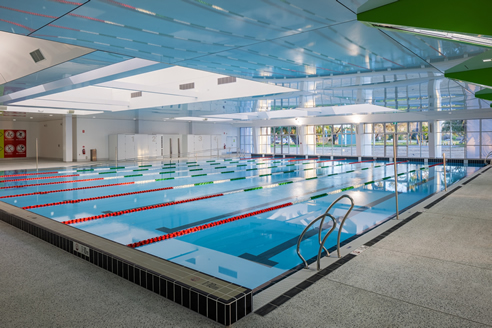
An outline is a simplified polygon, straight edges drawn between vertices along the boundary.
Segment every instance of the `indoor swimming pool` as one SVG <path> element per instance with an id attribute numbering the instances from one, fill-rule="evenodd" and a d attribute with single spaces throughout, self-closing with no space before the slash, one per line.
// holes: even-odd
<path id="1" fill-rule="evenodd" d="M 308 224 L 324 212 L 331 203 L 344 193 L 354 198 L 355 206 L 345 222 L 341 235 L 341 241 L 363 233 L 394 216 L 396 212 L 394 163 L 374 160 L 276 158 L 258 157 L 251 158 L 180 160 L 124 164 L 117 166 L 92 166 L 34 171 L 0 171 L 0 201 L 19 207 L 73 227 L 253 290 L 258 290 L 301 267 L 302 263 L 295 250 L 299 236 Z M 404 209 L 443 189 L 445 178 L 449 185 L 475 172 L 481 167 L 459 164 L 447 164 L 445 175 L 442 163 L 422 163 L 402 161 L 396 163 L 399 210 Z M 301 244 L 301 252 L 305 258 L 313 260 L 319 249 L 317 223 L 309 230 Z M 342 200 L 330 212 L 339 220 L 344 216 L 350 204 Z M 326 242 L 326 248 L 333 250 L 337 241 L 338 225 Z M 332 223 L 327 220 L 321 229 L 328 233 Z"/>

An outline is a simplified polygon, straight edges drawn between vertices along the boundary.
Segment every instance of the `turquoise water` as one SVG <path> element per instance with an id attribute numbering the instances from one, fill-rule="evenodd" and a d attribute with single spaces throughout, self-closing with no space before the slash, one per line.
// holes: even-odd
<path id="1" fill-rule="evenodd" d="M 39 206 L 27 210 L 125 245 L 132 244 L 181 231 L 184 235 L 140 245 L 136 249 L 246 287 L 254 289 L 267 283 L 288 272 L 302 263 L 296 253 L 297 239 L 306 225 L 326 210 L 333 200 L 346 193 L 355 200 L 355 207 L 342 230 L 342 240 L 364 232 L 395 214 L 395 183 L 393 166 L 382 162 L 349 163 L 352 161 L 293 161 L 289 159 L 260 159 L 200 160 L 196 163 L 184 162 L 152 162 L 117 168 L 104 167 L 72 168 L 39 171 L 48 174 L 30 175 L 33 171 L 12 171 L 0 173 L 0 201 L 20 207 Z M 398 174 L 399 208 L 403 209 L 444 188 L 444 174 L 442 165 L 427 167 L 420 163 L 397 163 Z M 480 167 L 447 165 L 446 177 L 449 185 L 476 171 Z M 301 245 L 301 252 L 306 259 L 314 257 L 318 251 L 317 230 L 313 229 Z M 336 217 L 342 217 L 350 206 L 343 200 L 335 206 L 331 213 Z M 336 229 L 326 242 L 327 249 L 336 245 Z M 280 205 L 284 207 L 252 215 L 248 213 Z M 201 230 L 194 232 L 188 230 L 201 226 Z M 329 230 L 331 223 L 326 223 L 323 229 Z M 170 202 L 181 202 L 166 206 L 161 205 Z M 123 213 L 137 208 L 141 211 Z M 215 226 L 206 226 L 214 222 L 220 222 Z"/>

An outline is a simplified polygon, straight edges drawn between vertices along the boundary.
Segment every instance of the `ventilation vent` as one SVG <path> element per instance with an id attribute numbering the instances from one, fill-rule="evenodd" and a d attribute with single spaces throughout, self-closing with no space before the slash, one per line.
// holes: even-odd
<path id="1" fill-rule="evenodd" d="M 188 84 L 183 84 L 179 85 L 179 89 L 182 90 L 194 89 L 195 87 L 194 83 L 186 83 Z"/>
<path id="2" fill-rule="evenodd" d="M 30 53 L 31 56 L 35 63 L 36 63 L 45 59 L 45 58 L 39 49 L 36 50 Z"/>
<path id="3" fill-rule="evenodd" d="M 137 91 L 139 92 L 135 92 L 131 93 L 131 98 L 141 97 L 142 95 L 142 91 Z"/>
<path id="4" fill-rule="evenodd" d="M 218 78 L 218 83 L 219 85 L 223 84 L 232 83 L 236 82 L 236 77 L 228 76 L 230 77 Z"/>

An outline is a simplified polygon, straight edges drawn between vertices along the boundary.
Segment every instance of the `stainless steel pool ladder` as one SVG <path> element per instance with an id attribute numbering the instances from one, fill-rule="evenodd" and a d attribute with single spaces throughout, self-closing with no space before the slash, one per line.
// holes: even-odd
<path id="1" fill-rule="evenodd" d="M 337 254 L 339 258 L 341 257 L 340 250 L 340 239 L 343 226 L 345 221 L 352 210 L 354 206 L 354 202 L 352 198 L 348 195 L 342 195 L 333 202 L 324 213 L 315 219 L 305 227 L 298 240 L 297 245 L 297 253 L 303 262 L 306 268 L 308 268 L 308 264 L 300 252 L 300 245 L 305 234 L 310 227 L 314 225 L 317 221 L 321 220 L 319 228 L 318 239 L 320 246 L 318 253 L 317 260 L 317 270 L 320 271 L 320 266 L 321 254 L 323 249 L 325 250 L 328 256 L 330 255 L 328 251 L 324 246 L 324 244 L 331 233 L 336 227 L 336 219 L 329 212 L 333 207 L 337 203 L 344 198 L 348 198 L 351 202 L 351 206 L 341 221 L 338 233 L 337 242 Z M 322 227 L 326 216 L 328 216 L 332 219 L 333 223 L 332 227 L 321 241 Z"/>
<path id="2" fill-rule="evenodd" d="M 489 152 L 484 161 L 485 165 L 491 164 L 492 163 L 492 159 L 489 163 L 487 163 L 487 159 L 492 155 L 492 151 L 490 152 Z"/>

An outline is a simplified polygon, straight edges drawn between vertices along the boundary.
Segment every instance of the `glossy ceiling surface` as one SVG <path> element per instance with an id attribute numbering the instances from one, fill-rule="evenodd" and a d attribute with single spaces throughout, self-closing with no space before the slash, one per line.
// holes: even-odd
<path id="1" fill-rule="evenodd" d="M 252 0 L 243 2 L 226 0 L 180 0 L 166 1 L 144 0 L 102 0 L 80 1 L 50 0 L 2 0 L 0 6 L 0 31 L 85 47 L 96 50 L 92 53 L 8 83 L 2 87 L 4 95 L 135 58 L 155 61 L 167 67 L 174 65 L 285 86 L 281 83 L 298 83 L 303 80 L 315 83 L 316 87 L 297 86 L 298 94 L 292 93 L 268 98 L 276 110 L 277 99 L 290 99 L 279 104 L 283 108 L 306 107 L 306 97 L 312 97 L 311 105 L 335 105 L 382 102 L 397 109 L 405 102 L 407 110 L 431 108 L 414 105 L 416 97 L 409 97 L 417 85 L 419 98 L 448 95 L 445 100 L 433 102 L 438 111 L 444 108 L 440 105 L 455 99 L 461 106 L 449 105 L 455 109 L 487 108 L 489 103 L 475 99 L 472 93 L 481 89 L 476 86 L 447 79 L 442 76 L 444 70 L 468 58 L 485 52 L 489 48 L 422 36 L 377 29 L 357 21 L 357 8 L 364 4 L 366 0 Z M 238 99 L 230 112 L 239 112 L 251 107 L 254 112 L 260 106 L 257 98 Z M 402 88 L 406 88 L 406 100 L 394 105 L 390 104 L 403 98 Z M 428 80 L 444 81 L 429 85 Z M 340 85 L 335 85 L 328 81 L 340 81 Z M 444 84 L 448 90 L 440 90 Z M 148 113 L 156 112 L 149 108 Z M 96 81 L 87 84 L 101 83 Z"/>

